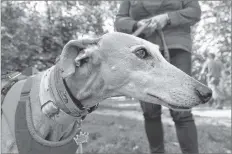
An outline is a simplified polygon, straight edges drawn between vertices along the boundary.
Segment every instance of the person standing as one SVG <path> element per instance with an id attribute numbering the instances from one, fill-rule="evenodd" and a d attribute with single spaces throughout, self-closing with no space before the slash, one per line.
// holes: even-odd
<path id="1" fill-rule="evenodd" d="M 150 23 L 144 31 L 139 37 L 159 45 L 162 55 L 164 51 L 161 39 L 156 30 L 157 28 L 162 30 L 164 34 L 166 43 L 169 50 L 170 58 L 170 63 L 191 76 L 191 58 L 192 42 L 190 34 L 192 32 L 190 27 L 199 21 L 201 16 L 201 9 L 197 0 L 158 0 L 146 1 L 124 0 L 121 4 L 115 20 L 115 27 L 117 31 L 132 34 L 137 29 L 145 24 L 149 21 L 151 21 Z M 163 132 L 163 128 L 161 120 L 161 105 L 156 104 L 152 104 L 148 102 L 140 102 L 144 117 L 145 129 L 149 143 L 151 153 L 165 153 Z M 170 109 L 171 115 L 175 124 L 177 136 L 181 149 L 183 153 L 198 153 L 198 142 L 197 131 L 193 116 L 191 111 L 176 112 Z"/>
<path id="2" fill-rule="evenodd" d="M 206 79 L 208 87 L 212 89 L 212 96 L 213 100 L 210 102 L 213 102 L 209 105 L 213 105 L 214 102 L 215 104 L 217 109 L 222 109 L 223 107 L 223 99 L 225 99 L 225 94 L 223 94 L 223 90 L 221 85 L 220 85 L 222 81 L 221 81 L 223 69 L 224 69 L 223 63 L 219 60 L 215 58 L 215 54 L 213 53 L 208 53 L 208 58 L 203 65 L 202 69 L 200 73 L 200 78 L 206 74 Z"/>

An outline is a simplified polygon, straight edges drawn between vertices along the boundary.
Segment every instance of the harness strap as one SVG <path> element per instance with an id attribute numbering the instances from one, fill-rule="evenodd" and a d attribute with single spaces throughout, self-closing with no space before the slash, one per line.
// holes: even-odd
<path id="1" fill-rule="evenodd" d="M 7 78 L 7 82 L 1 89 L 1 104 L 2 104 L 7 93 L 14 84 L 21 80 L 23 80 L 34 74 L 35 74 L 39 71 L 35 68 L 33 67 L 29 67 L 25 69 L 20 73 L 21 72 L 15 72 L 8 75 L 7 74 L 6 80 Z"/>
<path id="2" fill-rule="evenodd" d="M 25 83 L 22 89 L 20 100 L 21 101 L 25 101 L 29 100 L 29 96 L 32 85 L 32 77 L 29 77 Z"/>
<path id="3" fill-rule="evenodd" d="M 1 92 L 1 104 L 2 106 L 5 97 L 7 93 L 13 85 L 17 82 L 18 82 L 18 79 L 16 79 L 8 81 L 8 83 L 2 87 Z"/>

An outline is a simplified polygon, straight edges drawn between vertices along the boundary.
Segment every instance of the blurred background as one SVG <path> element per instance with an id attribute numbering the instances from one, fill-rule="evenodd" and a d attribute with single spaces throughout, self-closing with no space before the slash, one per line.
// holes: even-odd
<path id="1" fill-rule="evenodd" d="M 106 33 L 114 31 L 114 19 L 119 7 L 120 1 L 106 1 L 89 0 L 85 1 L 1 1 L 1 72 L 2 78 L 9 73 L 17 71 L 21 71 L 30 66 L 34 67 L 41 71 L 53 65 L 57 56 L 60 54 L 63 47 L 69 40 L 92 36 L 99 36 Z M 121 100 L 113 100 L 113 105 L 107 105 L 110 100 L 104 102 L 94 117 L 90 115 L 85 122 L 84 128 L 91 132 L 90 143 L 85 145 L 84 152 L 91 153 L 95 152 L 100 153 L 108 152 L 109 153 L 132 153 L 141 153 L 148 152 L 147 142 L 142 123 L 137 121 L 142 117 L 130 116 L 130 120 L 126 118 L 127 112 L 131 111 L 130 115 L 137 115 L 140 110 L 139 104 L 134 105 L 133 100 L 125 99 Z M 227 92 L 228 101 L 226 102 L 229 109 L 231 102 L 231 5 L 231 0 L 215 1 L 210 1 L 200 1 L 202 12 L 201 21 L 192 27 L 193 51 L 192 61 L 193 63 L 192 74 L 194 78 L 198 79 L 203 65 L 207 58 L 207 52 L 214 53 L 222 62 L 227 73 L 223 79 L 224 81 L 223 89 Z M 200 150 L 204 153 L 218 152 L 226 153 L 231 152 L 231 140 L 227 137 L 231 137 L 230 122 L 230 115 L 224 116 L 225 110 L 217 118 L 210 116 L 203 116 L 199 114 L 196 120 L 198 120 L 200 139 Z M 176 141 L 175 132 L 171 134 L 166 134 L 166 142 L 171 153 L 179 152 L 178 142 Z M 108 112 L 109 108 L 118 112 L 124 110 L 126 113 L 121 116 L 122 117 L 113 115 L 113 110 Z M 172 122 L 167 122 L 166 132 L 170 132 L 174 131 Z M 205 78 L 201 78 L 201 83 L 206 83 Z M 121 105 L 127 103 L 121 101 L 125 101 L 129 104 L 127 107 Z M 165 112 L 164 116 L 169 113 Z M 140 131 L 142 133 L 135 133 Z"/>

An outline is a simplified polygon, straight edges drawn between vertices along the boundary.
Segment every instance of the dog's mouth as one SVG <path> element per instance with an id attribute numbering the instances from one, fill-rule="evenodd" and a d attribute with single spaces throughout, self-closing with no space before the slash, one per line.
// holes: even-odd
<path id="1" fill-rule="evenodd" d="M 191 108 L 191 107 L 177 106 L 169 104 L 168 105 L 171 109 L 178 110 L 190 110 Z"/>
<path id="2" fill-rule="evenodd" d="M 173 105 L 169 103 L 163 99 L 157 96 L 150 93 L 147 93 L 148 95 L 153 97 L 163 102 L 162 105 L 163 105 L 174 110 L 189 110 L 193 107 L 189 107 L 183 106 Z"/>

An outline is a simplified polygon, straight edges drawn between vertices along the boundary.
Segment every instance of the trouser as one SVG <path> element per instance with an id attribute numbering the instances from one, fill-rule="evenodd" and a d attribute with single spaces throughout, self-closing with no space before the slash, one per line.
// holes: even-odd
<path id="1" fill-rule="evenodd" d="M 151 153 L 165 153 L 164 146 L 163 128 L 161 120 L 161 107 L 160 105 L 142 102 L 140 102 L 141 106 L 142 109 L 144 113 L 144 117 L 145 129 L 147 136 L 150 148 Z M 176 132 L 177 136 L 181 149 L 183 153 L 198 153 L 198 144 L 197 131 L 196 127 L 191 111 L 185 111 L 179 112 L 181 111 L 174 111 L 170 109 L 170 113 L 175 124 Z M 190 75 L 191 75 L 191 54 L 188 52 L 183 50 L 177 49 L 170 49 L 170 63 L 172 64 L 186 73 Z"/>
<path id="2" fill-rule="evenodd" d="M 212 98 L 209 104 L 210 106 L 214 106 L 212 105 L 214 104 L 216 108 L 221 109 L 223 108 L 224 100 L 225 100 L 225 96 L 222 94 L 224 93 L 223 90 L 222 80 L 220 78 L 222 77 L 218 76 L 207 75 L 207 84 L 210 89 L 211 87 L 212 93 Z"/>

